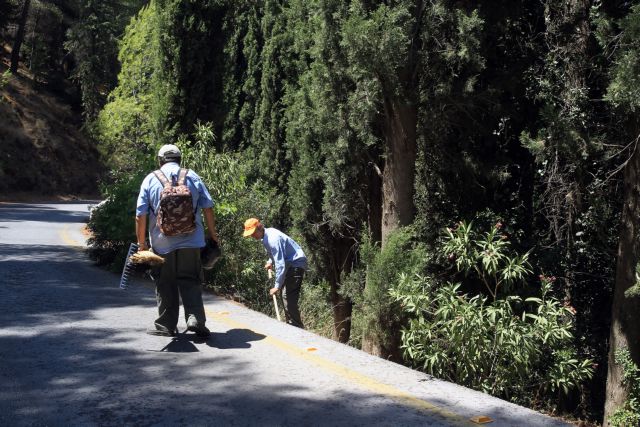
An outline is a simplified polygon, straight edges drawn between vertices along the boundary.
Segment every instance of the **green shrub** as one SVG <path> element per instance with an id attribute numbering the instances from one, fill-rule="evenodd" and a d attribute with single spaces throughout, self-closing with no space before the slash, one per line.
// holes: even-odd
<path id="1" fill-rule="evenodd" d="M 356 340 L 364 338 L 381 344 L 383 348 L 393 352 L 398 336 L 393 332 L 399 330 L 402 322 L 402 313 L 397 304 L 389 295 L 389 289 L 397 280 L 399 274 L 403 273 L 411 275 L 422 271 L 425 267 L 427 259 L 426 247 L 416 239 L 417 234 L 413 227 L 404 227 L 396 230 L 389 235 L 382 249 L 366 236 L 360 247 L 360 253 L 363 262 L 366 267 L 366 273 L 355 271 L 343 286 L 341 293 L 351 299 L 356 306 L 354 317 L 358 319 L 353 325 L 352 337 L 350 341 L 360 347 Z M 366 279 L 366 285 L 363 289 L 358 287 L 358 283 L 363 284 Z"/>
<path id="2" fill-rule="evenodd" d="M 466 224 L 462 222 L 454 229 L 446 228 L 446 238 L 443 248 L 444 255 L 453 260 L 458 271 L 464 272 L 467 276 L 475 274 L 476 278 L 480 280 L 494 300 L 501 294 L 508 295 L 518 283 L 524 283 L 526 275 L 531 274 L 531 267 L 528 261 L 529 252 L 519 255 L 512 252 L 506 235 L 501 234 L 502 225 L 499 221 L 486 233 L 479 235 L 473 228 L 473 223 Z"/>
<path id="3" fill-rule="evenodd" d="M 306 329 L 325 337 L 331 338 L 333 333 L 333 322 L 332 309 L 329 297 L 330 285 L 326 282 L 322 282 L 316 283 L 312 280 L 305 277 L 303 284 L 299 306 L 302 318 Z"/>
<path id="4" fill-rule="evenodd" d="M 541 276 L 539 296 L 526 298 L 506 293 L 506 289 L 524 286 L 526 277 L 530 270 L 525 255 L 510 254 L 507 240 L 497 237 L 493 230 L 478 236 L 470 224 L 461 223 L 457 230 L 447 230 L 442 252 L 455 262 L 456 270 L 463 272 L 475 272 L 482 280 L 491 296 L 479 295 L 471 296 L 460 292 L 461 283 L 442 283 L 431 277 L 404 274 L 389 292 L 409 318 L 408 326 L 402 331 L 402 346 L 405 358 L 415 367 L 438 377 L 503 398 L 522 403 L 549 399 L 558 392 L 567 393 L 593 375 L 592 360 L 580 360 L 572 346 L 573 308 L 562 304 L 552 296 L 553 277 Z"/>
<path id="5" fill-rule="evenodd" d="M 623 406 L 615 411 L 613 415 L 608 419 L 613 427 L 623 427 L 640 425 L 640 369 L 633 361 L 630 353 L 628 349 L 624 348 L 617 351 L 615 355 L 615 362 L 622 366 L 623 374 L 623 383 L 629 393 L 628 397 Z"/>
<path id="6" fill-rule="evenodd" d="M 8 69 L 1 73 L 0 74 L 0 90 L 3 90 L 8 84 L 11 79 L 12 75 L 9 69 Z M 0 98 L 0 102 L 4 102 L 5 98 L 5 97 L 4 93 Z"/>
<path id="7" fill-rule="evenodd" d="M 141 182 L 148 172 L 141 170 L 133 176 L 124 175 L 116 178 L 113 184 L 107 185 L 102 188 L 103 202 L 92 209 L 88 227 L 92 234 L 88 242 L 90 257 L 100 265 L 105 265 L 114 270 L 121 269 L 130 244 L 137 241 L 135 233 L 135 220 L 136 202 Z"/>
<path id="8" fill-rule="evenodd" d="M 11 72 L 7 69 L 1 74 L 0 75 L 0 89 L 2 89 L 7 85 L 10 80 L 12 76 Z"/>
<path id="9" fill-rule="evenodd" d="M 367 268 L 366 264 L 361 264 L 348 274 L 343 275 L 338 293 L 353 302 L 351 317 L 351 329 L 348 344 L 356 348 L 362 348 L 362 342 L 367 324 L 371 319 L 367 312 L 367 305 L 365 302 L 364 292 L 366 280 Z M 360 246 L 360 254 L 371 260 L 380 249 L 376 246 L 371 244 L 370 236 L 364 235 L 362 244 Z"/>

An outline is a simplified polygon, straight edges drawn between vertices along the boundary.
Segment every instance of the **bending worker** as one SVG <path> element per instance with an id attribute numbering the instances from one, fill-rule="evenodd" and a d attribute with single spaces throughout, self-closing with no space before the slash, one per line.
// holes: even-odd
<path id="1" fill-rule="evenodd" d="M 264 267 L 271 270 L 275 265 L 275 286 L 269 291 L 272 296 L 281 291 L 284 304 L 285 318 L 287 323 L 300 328 L 304 328 L 300 315 L 298 304 L 302 282 L 307 265 L 307 258 L 298 244 L 291 238 L 275 228 L 265 228 L 256 217 L 245 220 L 243 236 L 261 240 L 271 259 Z"/>

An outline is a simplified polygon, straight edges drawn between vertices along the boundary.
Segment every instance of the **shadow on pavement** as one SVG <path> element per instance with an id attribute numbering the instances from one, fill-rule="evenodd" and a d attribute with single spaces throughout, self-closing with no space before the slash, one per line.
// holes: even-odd
<path id="1" fill-rule="evenodd" d="M 169 343 L 159 350 L 148 350 L 146 351 L 159 352 L 184 353 L 195 352 L 199 351 L 193 343 L 194 340 L 188 339 L 179 335 L 171 339 Z"/>
<path id="2" fill-rule="evenodd" d="M 199 351 L 193 343 L 203 344 L 218 349 L 244 349 L 251 348 L 250 342 L 264 339 L 266 336 L 247 329 L 232 329 L 223 333 L 219 332 L 212 332 L 211 336 L 207 338 L 202 338 L 198 337 L 194 334 L 180 333 L 175 337 L 171 338 L 171 341 L 165 346 L 159 350 L 147 350 L 154 352 L 171 352 L 176 353 L 195 352 Z"/>
<path id="3" fill-rule="evenodd" d="M 93 425 L 110 426 L 133 425 L 347 425 L 351 426 L 388 425 L 390 419 L 397 420 L 396 425 L 419 425 L 423 415 L 363 391 L 349 392 L 336 388 L 333 395 L 320 395 L 312 381 L 306 381 L 288 368 L 286 360 L 282 360 L 282 369 L 267 373 L 250 358 L 232 357 L 231 349 L 244 349 L 266 337 L 246 329 L 232 329 L 225 333 L 215 333 L 198 348 L 198 338 L 188 333 L 167 342 L 144 334 L 145 322 L 153 319 L 156 304 L 152 289 L 136 285 L 125 291 L 118 289 L 118 276 L 97 268 L 70 247 L 0 245 L 0 334 L 0 425 Z M 160 351 L 147 351 L 154 343 L 161 344 Z"/>
<path id="4" fill-rule="evenodd" d="M 127 307 L 141 304 L 155 307 L 155 296 L 146 290 L 133 286 L 127 290 L 119 289 L 119 275 L 99 268 L 86 258 L 85 254 L 67 246 L 9 245 L 0 243 L 0 275 L 2 282 L 0 289 L 0 327 L 17 325 L 26 326 L 40 322 L 43 316 L 57 316 L 62 314 L 64 323 L 90 318 L 90 313 L 102 308 Z"/>
<path id="5" fill-rule="evenodd" d="M 218 353 L 184 352 L 177 354 L 138 351 L 133 345 L 105 346 L 118 336 L 111 330 L 102 329 L 83 333 L 80 339 L 72 339 L 61 333 L 39 334 L 32 336 L 0 336 L 0 379 L 4 385 L 0 397 L 0 425 L 85 425 L 118 426 L 126 425 L 147 426 L 163 425 L 178 426 L 318 426 L 429 425 L 422 414 L 363 391 L 337 391 L 330 395 L 318 395 L 313 384 L 301 378 L 290 378 L 286 369 L 265 374 L 258 365 Z M 195 345 L 189 341 L 182 341 L 179 345 Z"/>
<path id="6" fill-rule="evenodd" d="M 250 341 L 256 341 L 263 340 L 266 336 L 247 329 L 231 329 L 223 333 L 214 332 L 210 338 L 206 341 L 207 345 L 220 349 L 239 349 L 250 348 L 251 346 Z"/>
<path id="7" fill-rule="evenodd" d="M 69 204 L 68 203 L 34 204 L 12 204 L 0 203 L 0 222 L 22 222 L 26 221 L 41 222 L 68 223 L 82 223 L 87 222 L 89 215 L 88 210 L 81 210 L 63 209 L 53 206 Z"/>

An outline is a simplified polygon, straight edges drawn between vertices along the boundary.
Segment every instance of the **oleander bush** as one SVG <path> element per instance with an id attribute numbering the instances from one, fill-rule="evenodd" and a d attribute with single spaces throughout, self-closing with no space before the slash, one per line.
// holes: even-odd
<path id="1" fill-rule="evenodd" d="M 538 290 L 525 297 L 515 292 L 528 293 L 527 282 L 532 269 L 528 261 L 528 253 L 520 255 L 512 251 L 508 239 L 503 238 L 498 225 L 486 233 L 477 233 L 471 223 L 462 223 L 454 230 L 448 229 L 441 250 L 443 255 L 453 263 L 454 271 L 467 274 L 458 282 L 442 281 L 430 276 L 402 274 L 389 290 L 410 320 L 402 332 L 402 346 L 405 358 L 415 367 L 435 376 L 503 398 L 520 403 L 534 403 L 551 402 L 558 393 L 570 393 L 593 375 L 592 361 L 577 354 L 573 345 L 573 322 L 575 310 L 557 299 L 553 294 L 554 277 L 541 275 Z M 485 293 L 470 294 L 461 291 L 464 281 L 475 277 L 485 285 Z"/>

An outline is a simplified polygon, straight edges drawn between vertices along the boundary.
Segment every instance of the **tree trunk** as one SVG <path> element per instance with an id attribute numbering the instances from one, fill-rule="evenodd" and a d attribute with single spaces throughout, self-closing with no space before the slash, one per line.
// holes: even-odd
<path id="1" fill-rule="evenodd" d="M 367 214 L 368 228 L 373 242 L 381 242 L 382 210 L 382 172 L 378 169 L 377 165 L 372 164 L 368 175 L 369 191 L 368 210 Z"/>
<path id="2" fill-rule="evenodd" d="M 333 339 L 342 343 L 347 343 L 350 338 L 351 323 L 352 309 L 353 305 L 351 301 L 339 295 L 337 291 L 340 287 L 332 282 L 330 295 L 332 304 L 334 328 L 333 329 Z"/>
<path id="3" fill-rule="evenodd" d="M 625 169 L 624 176 L 624 201 L 616 268 L 616 280 L 612 308 L 608 360 L 608 371 L 606 389 L 606 398 L 603 425 L 609 426 L 609 418 L 617 409 L 621 407 L 628 396 L 628 392 L 622 383 L 623 373 L 620 366 L 615 363 L 615 354 L 617 350 L 627 347 L 635 364 L 640 364 L 640 325 L 637 315 L 640 305 L 638 297 L 626 296 L 625 292 L 636 283 L 635 271 L 640 257 L 640 151 L 637 147 Z"/>
<path id="4" fill-rule="evenodd" d="M 375 330 L 370 328 L 366 328 L 363 334 L 362 345 L 362 350 L 372 355 L 397 363 L 402 363 L 401 339 L 400 330 L 400 325 L 395 326 L 384 332 L 389 335 L 387 336 L 386 341 L 383 336 L 375 332 Z"/>
<path id="5" fill-rule="evenodd" d="M 342 276 L 350 273 L 352 269 L 352 254 L 351 247 L 352 243 L 348 240 L 341 239 L 333 241 L 333 249 L 330 255 L 331 274 L 328 275 L 330 284 L 330 296 L 332 305 L 334 326 L 333 335 L 333 339 L 342 343 L 348 343 L 350 336 L 352 310 L 353 306 L 352 301 L 344 297 L 338 293 Z"/>
<path id="6" fill-rule="evenodd" d="M 19 62 L 20 55 L 20 51 L 24 38 L 26 29 L 26 25 L 30 7 L 31 0 L 24 0 L 22 11 L 20 17 L 18 24 L 18 28 L 12 49 L 10 69 L 11 73 L 17 74 Z"/>
<path id="7" fill-rule="evenodd" d="M 383 248 L 389 234 L 399 227 L 411 224 L 414 218 L 415 211 L 413 198 L 414 194 L 414 186 L 415 166 L 417 147 L 416 140 L 417 108 L 406 100 L 388 99 L 385 103 L 385 117 L 387 132 L 386 138 L 385 163 L 382 181 L 382 244 Z"/>
<path id="8" fill-rule="evenodd" d="M 385 155 L 385 162 L 382 180 L 382 226 L 381 233 L 383 250 L 387 238 L 391 232 L 402 226 L 409 225 L 413 221 L 415 212 L 413 196 L 414 192 L 414 181 L 417 146 L 416 140 L 417 108 L 409 100 L 393 99 L 385 99 L 385 108 L 386 140 Z M 384 331 L 380 331 L 376 326 L 367 327 L 363 335 L 362 349 L 371 354 L 396 362 L 401 362 L 402 358 L 400 348 L 401 340 L 400 335 L 401 325 L 395 320 L 394 307 L 393 303 L 389 301 L 381 312 L 376 314 L 380 318 L 376 321 L 382 325 L 386 325 Z M 369 294 L 385 295 L 383 289 Z M 367 286 L 375 286 L 368 281 Z"/>

